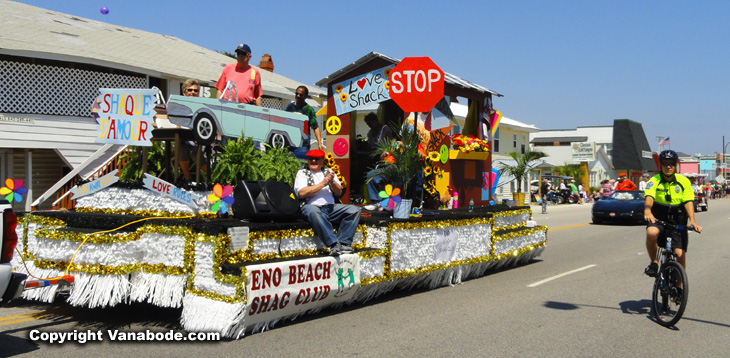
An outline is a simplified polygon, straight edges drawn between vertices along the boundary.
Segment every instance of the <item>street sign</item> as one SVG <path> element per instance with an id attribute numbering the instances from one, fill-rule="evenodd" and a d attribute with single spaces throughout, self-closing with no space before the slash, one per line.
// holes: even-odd
<path id="1" fill-rule="evenodd" d="M 406 57 L 391 70 L 390 75 L 389 91 L 390 96 L 399 106 L 405 112 L 426 112 L 431 110 L 444 96 L 444 73 L 429 57 Z"/>

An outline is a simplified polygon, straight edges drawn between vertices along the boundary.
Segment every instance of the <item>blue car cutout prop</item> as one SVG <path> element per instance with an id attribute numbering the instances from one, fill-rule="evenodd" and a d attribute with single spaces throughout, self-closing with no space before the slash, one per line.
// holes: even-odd
<path id="1" fill-rule="evenodd" d="M 629 222 L 644 223 L 644 191 L 616 191 L 610 195 L 607 199 L 600 200 L 593 204 L 592 211 L 592 223 L 599 224 L 606 222 Z"/>
<path id="2" fill-rule="evenodd" d="M 171 95 L 166 107 L 167 117 L 171 123 L 192 129 L 196 142 L 204 145 L 212 143 L 218 134 L 225 136 L 239 138 L 243 132 L 246 137 L 252 137 L 254 141 L 267 143 L 276 148 L 290 147 L 294 148 L 304 146 L 308 138 L 308 118 L 302 114 L 219 99 Z"/>

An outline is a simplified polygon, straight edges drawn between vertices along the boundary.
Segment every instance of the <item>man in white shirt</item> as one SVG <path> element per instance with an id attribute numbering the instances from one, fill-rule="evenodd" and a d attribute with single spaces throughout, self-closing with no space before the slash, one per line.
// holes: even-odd
<path id="1" fill-rule="evenodd" d="M 649 180 L 649 174 L 645 173 L 644 173 L 642 177 L 642 179 L 639 184 L 639 189 L 640 191 L 644 191 Z"/>
<path id="2" fill-rule="evenodd" d="M 351 246 L 360 218 L 361 210 L 358 206 L 335 203 L 335 196 L 340 196 L 343 191 L 340 181 L 331 170 L 324 168 L 324 151 L 317 149 L 306 152 L 308 168 L 299 170 L 296 176 L 294 184 L 294 191 L 300 199 L 306 199 L 306 203 L 302 208 L 302 212 L 307 218 L 317 235 L 330 250 L 330 255 L 335 256 L 342 254 L 351 254 L 355 252 Z M 337 235 L 334 234 L 333 223 L 339 223 Z"/>

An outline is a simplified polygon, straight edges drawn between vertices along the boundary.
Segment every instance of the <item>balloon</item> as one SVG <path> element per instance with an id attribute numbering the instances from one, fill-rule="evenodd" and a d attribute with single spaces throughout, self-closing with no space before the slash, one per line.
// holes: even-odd
<path id="1" fill-rule="evenodd" d="M 109 13 L 109 9 L 105 6 L 101 7 L 100 10 L 101 14 L 106 15 Z"/>

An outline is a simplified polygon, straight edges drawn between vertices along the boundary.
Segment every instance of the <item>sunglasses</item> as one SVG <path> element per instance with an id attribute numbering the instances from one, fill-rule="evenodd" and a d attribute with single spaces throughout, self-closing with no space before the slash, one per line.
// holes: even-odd
<path id="1" fill-rule="evenodd" d="M 186 89 L 187 92 L 199 92 L 199 89 L 192 89 L 188 88 L 190 89 Z"/>
<path id="2" fill-rule="evenodd" d="M 673 162 L 663 162 L 662 161 L 661 166 L 670 167 L 676 167 L 677 164 Z"/>
<path id="3" fill-rule="evenodd" d="M 306 159 L 311 160 L 317 160 L 322 159 L 324 158 L 319 158 L 309 157 Z"/>

